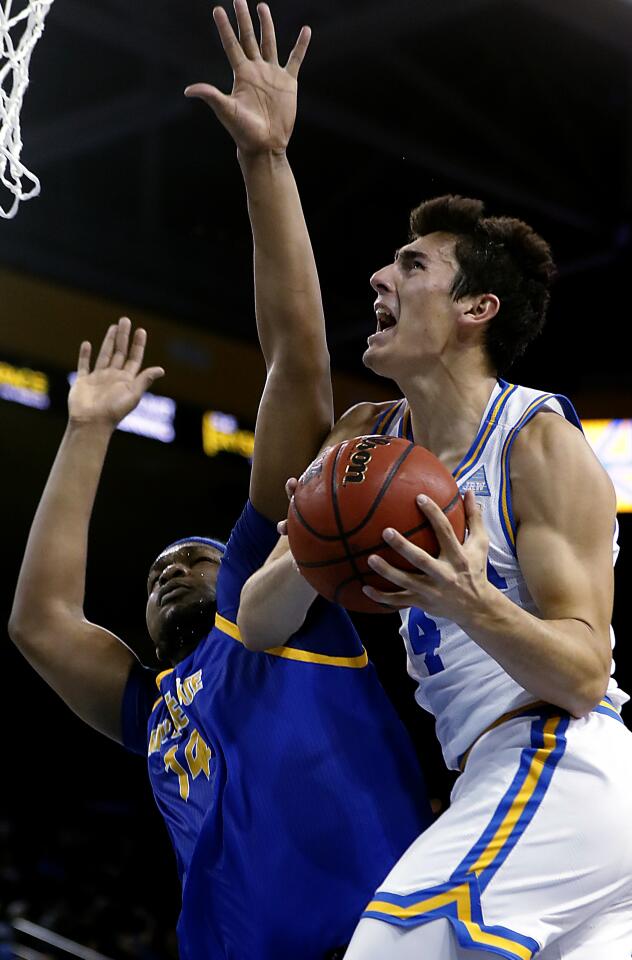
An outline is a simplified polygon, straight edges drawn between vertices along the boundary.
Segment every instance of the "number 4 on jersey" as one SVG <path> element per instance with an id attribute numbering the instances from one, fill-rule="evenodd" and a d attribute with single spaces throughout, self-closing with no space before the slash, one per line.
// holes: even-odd
<path id="1" fill-rule="evenodd" d="M 435 621 L 419 608 L 412 608 L 409 615 L 408 624 L 408 634 L 412 650 L 417 655 L 423 655 L 425 665 L 429 675 L 434 675 L 444 670 L 444 665 L 437 651 L 441 642 L 441 633 Z M 496 570 L 488 559 L 487 564 L 487 575 L 490 582 L 499 589 L 507 589 L 507 582 Z"/>
<path id="2" fill-rule="evenodd" d="M 439 655 L 435 653 L 441 642 L 441 634 L 436 622 L 429 617 L 420 608 L 413 608 L 410 612 L 408 622 L 408 632 L 412 650 L 417 655 L 423 655 L 425 665 L 430 676 L 443 671 L 444 666 Z"/>

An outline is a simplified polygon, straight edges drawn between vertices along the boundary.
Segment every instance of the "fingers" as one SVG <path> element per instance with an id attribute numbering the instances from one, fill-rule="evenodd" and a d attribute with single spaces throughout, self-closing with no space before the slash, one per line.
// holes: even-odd
<path id="1" fill-rule="evenodd" d="M 124 364 L 123 369 L 129 372 L 132 376 L 136 376 L 142 367 L 147 338 L 146 331 L 142 328 L 137 328 L 134 334 L 131 346 L 126 360 Z"/>
<path id="2" fill-rule="evenodd" d="M 277 522 L 277 531 L 280 536 L 287 536 L 287 519 Z"/>
<path id="3" fill-rule="evenodd" d="M 305 56 L 311 37 L 311 28 L 304 26 L 301 29 L 295 45 L 290 54 L 285 68 L 292 77 L 296 79 Z"/>
<path id="4" fill-rule="evenodd" d="M 127 357 L 129 345 L 129 340 L 131 329 L 131 322 L 128 318 L 124 317 L 120 319 L 116 329 L 113 354 L 112 355 L 109 366 L 114 369 L 123 369 Z"/>
<path id="5" fill-rule="evenodd" d="M 292 477 L 287 480 L 285 486 L 285 490 L 288 501 L 292 499 L 298 485 L 298 480 Z"/>
<path id="6" fill-rule="evenodd" d="M 80 346 L 77 367 L 77 377 L 88 375 L 90 366 L 90 360 L 92 348 L 90 341 L 83 341 Z"/>
<path id="7" fill-rule="evenodd" d="M 239 41 L 234 32 L 227 14 L 225 10 L 221 7 L 215 7 L 213 10 L 213 17 L 220 39 L 221 43 L 233 72 L 248 59 L 245 54 Z"/>
<path id="8" fill-rule="evenodd" d="M 366 585 L 361 588 L 365 595 L 377 603 L 389 606 L 395 609 L 404 609 L 412 605 L 411 595 L 408 591 L 396 592 L 382 592 L 371 586 Z"/>
<path id="9" fill-rule="evenodd" d="M 377 554 L 371 554 L 366 561 L 373 571 L 402 589 L 411 589 L 418 581 L 419 573 L 411 573 L 393 566 Z M 430 565 L 435 562 L 422 551 L 412 545 L 408 544 L 412 549 L 407 557 L 421 573 L 425 573 L 424 565 L 431 569 Z M 391 546 L 404 556 L 404 551 L 397 548 L 389 539 L 389 546 Z M 422 555 L 421 559 L 413 557 L 413 551 Z M 424 563 L 423 556 L 428 557 L 429 564 Z M 404 543 L 409 543 L 402 538 Z"/>
<path id="10" fill-rule="evenodd" d="M 417 505 L 430 523 L 437 538 L 441 553 L 453 559 L 460 554 L 462 549 L 450 522 L 440 507 L 428 497 L 421 495 L 417 497 Z"/>
<path id="11" fill-rule="evenodd" d="M 251 17 L 249 12 L 247 0 L 234 0 L 234 7 L 238 26 L 239 36 L 239 41 L 243 51 L 251 61 L 260 57 L 259 46 L 255 35 Z"/>
<path id="12" fill-rule="evenodd" d="M 115 341 L 117 330 L 117 324 L 111 324 L 107 331 L 100 348 L 95 365 L 95 369 L 102 369 L 108 367 L 110 363 L 114 349 Z"/>
<path id="13" fill-rule="evenodd" d="M 267 3 L 258 3 L 257 10 L 260 25 L 261 43 L 261 53 L 264 59 L 269 62 L 278 63 L 278 57 L 275 30 L 273 20 Z"/>

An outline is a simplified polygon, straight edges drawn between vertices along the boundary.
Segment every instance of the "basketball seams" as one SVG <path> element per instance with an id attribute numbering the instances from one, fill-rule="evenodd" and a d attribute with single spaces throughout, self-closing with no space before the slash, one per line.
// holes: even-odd
<path id="1" fill-rule="evenodd" d="M 322 568 L 333 565 L 346 562 L 352 558 L 356 559 L 378 551 L 384 547 L 384 542 L 379 543 L 359 551 L 353 551 L 350 557 L 345 556 L 322 561 L 304 562 L 296 558 L 296 561 L 299 566 L 312 569 L 317 568 Z M 403 537 L 408 538 L 428 527 L 431 523 L 426 519 L 416 526 L 400 533 Z M 460 493 L 458 491 L 453 498 L 441 511 L 447 516 L 455 508 L 460 497 Z M 336 537 L 336 542 L 340 539 Z"/>
<path id="2" fill-rule="evenodd" d="M 391 483 L 406 459 L 409 457 L 416 447 L 412 444 L 405 449 L 391 468 L 366 515 L 358 525 L 350 531 L 346 532 L 346 536 L 352 536 L 356 534 L 370 521 L 384 497 Z"/>
<path id="3" fill-rule="evenodd" d="M 349 547 L 347 537 L 343 528 L 342 519 L 338 499 L 337 480 L 336 482 L 338 464 L 342 451 L 346 449 L 349 441 L 340 445 L 337 453 L 332 468 L 330 476 L 332 505 L 334 514 L 334 518 L 340 534 L 339 539 L 345 554 L 345 559 L 349 562 L 354 573 L 354 579 L 358 580 L 363 587 L 365 584 L 365 579 L 354 560 Z M 334 594 L 334 600 L 337 600 L 339 593 L 340 586 L 338 585 Z"/>
<path id="4" fill-rule="evenodd" d="M 415 445 L 410 445 L 392 466 L 384 482 L 367 513 L 358 525 L 347 531 L 342 528 L 342 524 L 338 520 L 338 513 L 336 513 L 336 520 L 340 533 L 335 535 L 321 533 L 312 527 L 299 511 L 295 498 L 293 504 L 297 517 L 303 526 L 313 535 L 320 540 L 326 542 L 337 542 L 343 537 L 350 537 L 356 535 L 371 519 L 379 506 L 389 487 L 404 461 L 413 451 Z M 335 481 L 338 459 L 343 449 L 346 449 L 347 441 L 341 447 L 337 453 L 331 476 L 332 488 L 332 502 L 336 497 L 336 490 Z"/>
<path id="5" fill-rule="evenodd" d="M 437 547 L 431 521 L 416 508 L 413 488 L 418 469 L 421 477 L 432 478 L 427 489 L 461 539 L 464 520 L 456 509 L 463 503 L 453 477 L 430 452 L 409 441 L 395 438 L 390 453 L 381 453 L 366 473 L 371 454 L 356 455 L 356 451 L 370 450 L 372 446 L 368 441 L 373 437 L 379 446 L 383 438 L 375 434 L 349 439 L 339 444 L 325 463 L 317 487 L 306 491 L 305 505 L 296 491 L 289 517 L 294 521 L 294 542 L 290 539 L 296 564 L 316 590 L 335 602 L 359 611 L 386 612 L 391 608 L 363 597 L 362 590 L 369 583 L 387 591 L 389 587 L 371 569 L 367 562 L 369 554 L 388 555 L 394 566 L 401 566 L 383 542 L 382 531 L 387 526 L 395 526 L 402 535 L 435 555 Z M 390 504 L 399 520 L 389 520 Z M 414 572 L 409 563 L 402 568 Z M 296 501 L 306 510 L 304 516 Z M 419 451 L 419 457 L 408 458 Z"/>

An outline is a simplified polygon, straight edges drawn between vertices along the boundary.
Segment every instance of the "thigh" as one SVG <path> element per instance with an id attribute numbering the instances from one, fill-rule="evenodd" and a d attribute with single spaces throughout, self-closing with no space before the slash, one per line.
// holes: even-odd
<path id="1" fill-rule="evenodd" d="M 600 913 L 581 924 L 574 930 L 558 939 L 551 947 L 544 950 L 538 955 L 538 960 L 629 960 L 632 955 L 632 899 L 605 914 Z"/>
<path id="2" fill-rule="evenodd" d="M 404 930 L 443 918 L 451 922 L 459 944 L 468 950 L 523 957 L 546 951 L 596 916 L 613 917 L 624 903 L 629 905 L 632 887 L 632 737 L 619 721 L 596 713 L 578 722 L 554 716 L 529 721 L 526 738 L 523 721 L 490 732 L 471 754 L 465 771 L 455 788 L 452 807 L 405 852 L 367 906 L 363 919 L 377 919 Z M 605 954 L 604 960 L 620 960 L 617 954 Z M 581 953 L 568 954 L 574 960 L 585 960 Z M 552 951 L 551 960 L 566 957 Z M 602 960 L 597 953 L 589 960 Z"/>
<path id="3" fill-rule="evenodd" d="M 490 953 L 474 950 L 464 949 L 458 945 L 452 929 L 448 921 L 443 919 L 436 920 L 420 926 L 404 929 L 374 919 L 366 918 L 360 921 L 345 956 L 345 960 L 407 960 L 490 960 Z"/>

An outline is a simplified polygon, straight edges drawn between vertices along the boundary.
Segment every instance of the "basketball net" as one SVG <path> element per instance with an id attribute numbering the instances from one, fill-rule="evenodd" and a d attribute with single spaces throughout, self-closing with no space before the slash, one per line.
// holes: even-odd
<path id="1" fill-rule="evenodd" d="M 0 179 L 5 188 L 13 195 L 13 201 L 7 210 L 0 202 L 0 216 L 7 219 L 15 216 L 20 201 L 37 196 L 40 191 L 40 180 L 21 163 L 20 158 L 22 147 L 20 116 L 23 97 L 29 82 L 28 70 L 31 54 L 43 31 L 45 19 L 53 0 L 0 0 Z"/>

